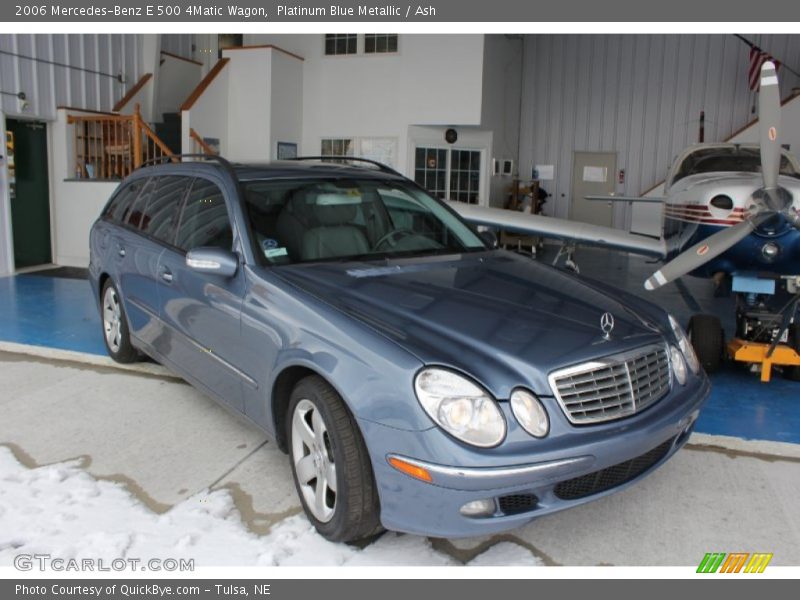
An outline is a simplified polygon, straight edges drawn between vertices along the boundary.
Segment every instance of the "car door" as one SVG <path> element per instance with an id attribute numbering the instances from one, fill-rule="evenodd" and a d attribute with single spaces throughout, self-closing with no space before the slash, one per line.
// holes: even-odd
<path id="1" fill-rule="evenodd" d="M 244 278 L 241 268 L 232 278 L 194 271 L 186 265 L 186 253 L 194 248 L 211 246 L 233 251 L 233 231 L 227 202 L 233 202 L 223 193 L 222 181 L 197 176 L 192 183 L 181 210 L 174 246 L 165 249 L 161 256 L 158 267 L 159 313 L 165 329 L 155 349 L 196 382 L 206 387 L 236 409 L 242 411 L 242 380 L 247 378 L 236 365 L 236 356 L 240 343 L 240 315 L 244 286 Z"/>
<path id="2" fill-rule="evenodd" d="M 124 191 L 129 197 L 120 206 L 120 213 L 117 217 L 119 226 L 114 229 L 109 241 L 109 251 L 114 262 L 116 282 L 124 304 L 131 334 L 146 342 L 150 332 L 157 328 L 157 294 L 155 280 L 156 270 L 162 247 L 142 235 L 139 229 L 146 209 L 152 198 L 155 188 L 155 181 L 151 178 L 132 181 Z"/>

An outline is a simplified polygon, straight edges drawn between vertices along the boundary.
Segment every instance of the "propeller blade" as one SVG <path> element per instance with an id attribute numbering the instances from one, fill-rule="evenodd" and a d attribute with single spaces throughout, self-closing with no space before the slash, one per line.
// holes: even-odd
<path id="1" fill-rule="evenodd" d="M 777 188 L 781 156 L 781 148 L 779 138 L 781 113 L 778 80 L 774 63 L 769 60 L 762 65 L 761 72 L 759 98 L 759 127 L 762 176 L 765 190 L 771 197 Z"/>
<path id="2" fill-rule="evenodd" d="M 774 213 L 765 212 L 755 215 L 734 226 L 723 229 L 698 243 L 683 252 L 656 272 L 645 282 L 644 287 L 648 290 L 654 290 L 696 269 L 721 254 L 752 233 L 760 224 Z"/>

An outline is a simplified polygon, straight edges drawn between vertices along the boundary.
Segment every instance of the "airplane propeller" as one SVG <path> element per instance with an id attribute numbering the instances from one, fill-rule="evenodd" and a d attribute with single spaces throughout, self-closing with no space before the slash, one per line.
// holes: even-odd
<path id="1" fill-rule="evenodd" d="M 742 240 L 775 215 L 780 213 L 795 227 L 800 229 L 800 216 L 792 207 L 792 195 L 778 184 L 781 159 L 781 148 L 779 139 L 780 121 L 780 104 L 778 80 L 774 63 L 767 61 L 761 67 L 759 101 L 759 125 L 761 170 L 763 187 L 753 194 L 750 215 L 739 224 L 719 231 L 686 250 L 653 274 L 644 284 L 646 289 L 653 290 L 696 269 L 724 252 Z"/>

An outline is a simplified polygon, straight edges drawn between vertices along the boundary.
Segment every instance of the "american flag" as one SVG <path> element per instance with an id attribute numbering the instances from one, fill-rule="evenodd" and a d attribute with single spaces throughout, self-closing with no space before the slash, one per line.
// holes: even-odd
<path id="1" fill-rule="evenodd" d="M 768 53 L 754 45 L 751 48 L 749 58 L 749 86 L 751 90 L 755 91 L 759 89 L 760 83 L 760 73 L 763 63 L 767 61 L 772 61 L 775 65 L 776 73 L 780 66 L 780 62 L 778 61 Z"/>

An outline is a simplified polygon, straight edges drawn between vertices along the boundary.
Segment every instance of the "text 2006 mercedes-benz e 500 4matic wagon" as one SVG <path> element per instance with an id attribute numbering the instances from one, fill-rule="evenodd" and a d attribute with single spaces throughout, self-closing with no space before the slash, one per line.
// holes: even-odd
<path id="1" fill-rule="evenodd" d="M 120 185 L 91 230 L 90 278 L 101 312 L 104 338 L 111 357 L 125 363 L 147 354 L 263 429 L 289 454 L 297 491 L 309 520 L 328 540 L 353 541 L 385 529 L 444 537 L 480 535 L 515 528 L 539 516 L 599 498 L 631 484 L 661 465 L 686 442 L 710 387 L 681 326 L 662 309 L 633 296 L 495 247 L 446 205 L 391 169 L 321 161 L 280 161 L 262 165 L 236 165 L 217 159 L 159 164 L 138 169 Z"/>

